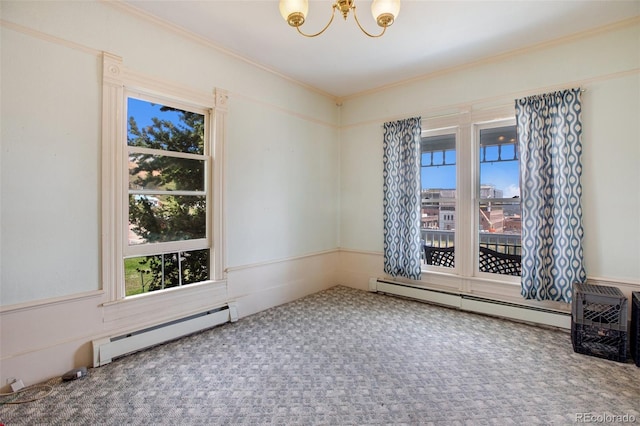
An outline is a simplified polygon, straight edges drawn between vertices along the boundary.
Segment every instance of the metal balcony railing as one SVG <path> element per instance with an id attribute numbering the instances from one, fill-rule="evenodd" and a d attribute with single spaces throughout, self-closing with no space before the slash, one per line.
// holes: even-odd
<path id="1" fill-rule="evenodd" d="M 518 234 L 492 233 L 486 232 L 481 232 L 480 235 L 479 245 L 501 253 L 521 256 L 521 236 Z M 427 246 L 443 248 L 454 246 L 454 241 L 455 231 L 427 229 L 422 229 L 421 233 L 423 244 Z"/>
<path id="2" fill-rule="evenodd" d="M 478 267 L 480 271 L 508 275 L 521 275 L 521 236 L 517 234 L 511 234 L 487 232 L 479 232 L 479 263 Z M 422 259 L 426 264 L 453 267 L 455 260 L 454 241 L 455 231 L 422 229 L 421 232 L 424 248 L 422 255 Z"/>

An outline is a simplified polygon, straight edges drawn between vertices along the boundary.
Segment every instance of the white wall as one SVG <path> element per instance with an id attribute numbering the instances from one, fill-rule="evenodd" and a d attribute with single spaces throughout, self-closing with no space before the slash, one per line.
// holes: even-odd
<path id="1" fill-rule="evenodd" d="M 100 88 L 98 84 L 99 68 L 95 56 L 2 28 L 2 161 L 1 174 L 2 194 L 1 227 L 2 255 L 0 259 L 0 295 L 3 305 L 99 289 L 99 260 L 95 249 L 99 232 L 99 223 L 96 219 L 99 206 L 99 170 Z"/>
<path id="2" fill-rule="evenodd" d="M 329 123 L 313 122 L 304 117 L 293 116 L 285 111 L 271 109 L 247 99 L 236 97 L 230 101 L 230 111 L 242 111 L 242 114 L 230 114 L 228 125 L 230 142 L 226 151 L 230 160 L 236 160 L 228 166 L 227 225 L 232 234 L 228 240 L 228 265 L 232 267 L 265 261 L 282 259 L 290 256 L 333 249 L 337 248 L 339 208 L 337 195 L 339 190 L 339 160 L 338 127 Z"/>
<path id="3" fill-rule="evenodd" d="M 382 124 L 387 121 L 421 115 L 424 120 L 468 108 L 476 111 L 504 105 L 513 105 L 514 99 L 564 88 L 580 86 L 587 90 L 583 95 L 583 202 L 585 238 L 584 242 L 585 264 L 590 281 L 622 286 L 627 294 L 640 289 L 640 167 L 640 27 L 637 20 L 596 32 L 444 72 L 415 81 L 345 100 L 342 108 L 341 199 L 340 244 L 349 260 L 341 263 L 341 283 L 366 289 L 368 277 L 382 276 Z M 507 297 L 518 297 L 518 289 L 489 290 L 470 280 L 452 280 L 427 274 L 423 279 L 426 283 L 439 282 L 449 284 L 461 291 L 488 292 Z"/>
<path id="4" fill-rule="evenodd" d="M 241 317 L 334 285 L 338 254 L 339 188 L 339 110 L 335 101 L 234 57 L 198 39 L 132 13 L 125 6 L 103 2 L 2 2 L 1 40 L 1 97 L 0 246 L 0 387 L 5 386 L 7 377 L 20 377 L 27 385 L 61 374 L 71 368 L 92 363 L 91 340 L 176 317 L 235 300 Z M 136 318 L 134 304 L 111 305 L 104 309 L 110 283 L 100 283 L 102 51 L 121 57 L 126 69 L 206 94 L 218 87 L 229 92 L 225 154 L 226 282 L 205 289 L 183 291 L 178 300 L 154 295 L 155 313 L 144 318 Z"/>

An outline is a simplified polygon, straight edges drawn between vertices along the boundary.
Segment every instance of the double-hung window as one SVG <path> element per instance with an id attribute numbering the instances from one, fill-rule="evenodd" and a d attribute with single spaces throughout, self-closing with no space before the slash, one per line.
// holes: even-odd
<path id="1" fill-rule="evenodd" d="M 478 182 L 476 187 L 477 191 L 478 218 L 478 272 L 512 275 L 520 275 L 518 267 L 521 251 L 521 220 L 519 174 L 519 158 L 515 124 L 510 121 L 475 125 L 477 145 Z"/>
<path id="2" fill-rule="evenodd" d="M 520 222 L 519 157 L 514 119 L 504 115 L 496 117 L 463 112 L 453 118 L 426 120 L 427 126 L 423 126 L 421 153 L 422 209 L 421 233 L 424 247 L 423 260 L 423 270 L 443 272 L 460 276 L 499 279 L 511 282 L 514 276 L 520 275 Z"/>
<path id="3" fill-rule="evenodd" d="M 126 147 L 128 163 L 128 175 L 125 207 L 127 211 L 127 237 L 124 252 L 125 296 L 166 289 L 210 280 L 210 222 L 207 217 L 211 200 L 211 192 L 208 178 L 210 167 L 210 145 L 209 138 L 210 114 L 209 110 L 185 106 L 168 100 L 128 93 L 126 102 L 127 114 L 127 126 Z"/>
<path id="4" fill-rule="evenodd" d="M 152 318 L 182 314 L 201 307 L 202 297 L 222 301 L 224 293 L 223 157 L 227 93 L 219 89 L 209 93 L 155 79 L 126 69 L 118 57 L 105 53 L 103 59 L 102 242 L 102 279 L 109 321 L 130 316 L 132 312 Z M 174 297 L 180 297 L 181 303 L 171 304 Z"/>
<path id="5" fill-rule="evenodd" d="M 477 217 L 477 254 L 478 264 L 476 270 L 480 273 L 485 273 L 517 276 L 521 275 L 520 265 L 521 247 L 521 220 L 519 155 L 515 124 L 513 119 L 476 124 L 474 137 L 477 156 L 475 161 L 477 165 L 476 182 Z"/>
<path id="6" fill-rule="evenodd" d="M 435 267 L 453 268 L 455 264 L 455 245 L 457 205 L 456 198 L 456 152 L 457 129 L 445 128 L 425 132 L 421 139 L 421 181 L 422 185 L 421 196 L 421 236 L 424 247 L 424 262 Z M 432 249 L 437 249 L 438 253 L 435 258 L 430 254 Z"/>

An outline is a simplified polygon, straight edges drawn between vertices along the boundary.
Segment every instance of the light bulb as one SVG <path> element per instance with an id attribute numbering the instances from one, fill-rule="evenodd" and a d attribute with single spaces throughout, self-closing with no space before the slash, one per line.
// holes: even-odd
<path id="1" fill-rule="evenodd" d="M 372 14 L 374 18 L 379 26 L 384 27 L 390 26 L 398 15 L 400 7 L 400 0 L 373 0 L 371 7 Z"/>
<path id="2" fill-rule="evenodd" d="M 283 18 L 287 21 L 289 25 L 297 27 L 303 24 L 305 20 L 306 16 L 308 12 L 308 0 L 280 0 L 279 5 L 280 12 Z"/>

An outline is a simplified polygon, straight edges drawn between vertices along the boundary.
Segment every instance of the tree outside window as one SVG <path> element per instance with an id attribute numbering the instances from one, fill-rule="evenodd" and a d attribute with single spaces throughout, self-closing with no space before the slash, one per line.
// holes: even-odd
<path id="1" fill-rule="evenodd" d="M 209 200 L 207 177 L 209 166 L 206 131 L 207 121 L 205 113 L 191 111 L 135 98 L 130 96 L 127 100 L 128 120 L 127 132 L 128 170 L 128 243 L 125 249 L 125 295 L 130 296 L 205 281 L 210 278 L 210 252 L 207 225 L 207 208 Z"/>

